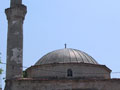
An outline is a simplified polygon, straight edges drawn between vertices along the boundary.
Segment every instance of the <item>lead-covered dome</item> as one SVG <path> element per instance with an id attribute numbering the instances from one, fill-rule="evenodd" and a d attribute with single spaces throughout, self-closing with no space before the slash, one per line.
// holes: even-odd
<path id="1" fill-rule="evenodd" d="M 35 65 L 47 64 L 58 63 L 85 63 L 98 64 L 96 61 L 97 60 L 94 60 L 91 56 L 84 52 L 79 50 L 67 48 L 64 49 L 56 50 L 49 53 L 44 56 L 39 60 L 38 61 Z"/>

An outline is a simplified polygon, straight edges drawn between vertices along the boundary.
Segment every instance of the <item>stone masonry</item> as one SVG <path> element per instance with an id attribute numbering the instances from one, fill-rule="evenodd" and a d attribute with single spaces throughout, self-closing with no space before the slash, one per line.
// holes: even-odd
<path id="1" fill-rule="evenodd" d="M 26 12 L 26 6 L 22 5 L 16 5 L 18 6 L 11 7 L 5 10 L 6 16 L 7 14 L 8 24 L 8 32 L 7 47 L 7 63 L 6 78 L 7 79 L 22 77 L 22 65 L 23 59 L 22 61 L 23 57 L 23 22 Z M 17 0 L 19 1 L 21 0 Z"/>
<path id="2" fill-rule="evenodd" d="M 23 59 L 22 61 L 23 55 L 23 23 L 24 17 L 26 13 L 26 7 L 23 5 L 19 5 L 21 6 L 18 6 L 6 9 L 5 11 L 7 16 L 8 22 L 8 32 L 7 47 L 7 69 L 6 74 L 7 72 L 6 79 L 16 78 L 17 77 L 21 77 L 22 73 L 22 63 Z"/>
<path id="3" fill-rule="evenodd" d="M 101 79 L 96 80 L 98 79 L 90 79 L 86 80 L 78 79 L 71 79 L 55 80 L 39 79 L 20 79 L 18 80 L 13 80 L 11 81 L 12 85 L 12 86 L 11 90 L 120 90 L 120 79 L 102 79 L 100 80 Z"/>

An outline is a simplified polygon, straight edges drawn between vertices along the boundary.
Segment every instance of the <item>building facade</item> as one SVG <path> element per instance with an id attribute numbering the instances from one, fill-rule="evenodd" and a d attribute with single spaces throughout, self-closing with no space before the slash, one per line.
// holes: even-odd
<path id="1" fill-rule="evenodd" d="M 120 90 L 120 79 L 111 79 L 110 73 L 112 73 L 110 69 L 104 65 L 99 64 L 96 60 L 86 53 L 82 51 L 74 49 L 68 48 L 61 49 L 50 52 L 37 61 L 36 64 L 28 68 L 23 72 L 22 67 L 23 69 L 23 24 L 25 16 L 27 12 L 27 10 L 26 6 L 22 4 L 22 0 L 11 0 L 10 8 L 6 9 L 5 12 L 7 17 L 8 23 L 8 29 L 7 50 L 7 58 L 6 77 L 6 81 L 5 90 Z"/>

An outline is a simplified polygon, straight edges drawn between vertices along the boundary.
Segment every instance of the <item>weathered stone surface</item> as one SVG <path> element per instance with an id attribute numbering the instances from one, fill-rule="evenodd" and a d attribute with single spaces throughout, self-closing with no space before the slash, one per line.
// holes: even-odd
<path id="1" fill-rule="evenodd" d="M 106 67 L 107 66 L 101 65 L 90 64 L 86 63 L 87 64 L 83 63 L 62 63 L 64 64 L 60 63 L 62 64 L 58 63 L 60 64 L 49 64 L 43 65 L 33 66 L 28 69 L 27 68 L 27 73 L 29 78 L 65 78 L 69 77 L 67 75 L 67 70 L 70 69 L 72 70 L 72 77 L 70 78 L 101 78 L 108 79 L 110 78 L 110 74 L 111 70 Z"/>
<path id="2" fill-rule="evenodd" d="M 6 75 L 6 79 L 17 78 L 22 77 L 22 65 L 23 59 L 22 61 L 23 57 L 23 22 L 26 12 L 26 7 L 23 5 L 17 5 L 19 6 L 9 8 L 5 10 L 7 16 L 8 22 L 8 32 L 7 47 L 7 62 Z"/>
<path id="3" fill-rule="evenodd" d="M 17 5 L 21 5 L 22 4 L 22 0 L 11 0 L 11 7 L 13 7 Z"/>
<path id="4" fill-rule="evenodd" d="M 30 79 L 23 79 L 19 80 L 12 80 L 12 85 L 11 90 L 120 90 L 120 79 L 108 79 L 96 80 L 98 79 L 92 80 L 80 80 L 82 79 L 74 80 L 64 80 L 66 79 L 62 80 L 42 80 L 36 79 L 38 80 Z"/>

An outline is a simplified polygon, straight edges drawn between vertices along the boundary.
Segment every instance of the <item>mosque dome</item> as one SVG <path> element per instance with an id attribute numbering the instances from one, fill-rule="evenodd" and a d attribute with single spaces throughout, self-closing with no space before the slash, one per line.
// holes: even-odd
<path id="1" fill-rule="evenodd" d="M 84 52 L 79 50 L 68 48 L 63 48 L 65 49 L 61 49 L 53 51 L 47 54 L 40 59 L 39 59 L 35 65 L 49 64 L 56 63 L 85 63 L 98 64 L 95 59 L 94 60 L 91 56 Z"/>

